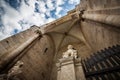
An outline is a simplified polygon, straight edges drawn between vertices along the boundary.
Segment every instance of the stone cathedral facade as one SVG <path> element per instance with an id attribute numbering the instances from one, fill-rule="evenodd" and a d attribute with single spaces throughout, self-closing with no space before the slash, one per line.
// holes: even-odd
<path id="1" fill-rule="evenodd" d="M 50 23 L 44 25 L 40 27 L 41 26 L 35 26 L 35 25 L 25 31 L 19 33 L 10 37 L 0 41 L 0 80 L 119 80 L 120 78 L 120 0 L 81 0 L 79 5 L 77 5 L 75 9 L 69 11 L 67 15 Z"/>

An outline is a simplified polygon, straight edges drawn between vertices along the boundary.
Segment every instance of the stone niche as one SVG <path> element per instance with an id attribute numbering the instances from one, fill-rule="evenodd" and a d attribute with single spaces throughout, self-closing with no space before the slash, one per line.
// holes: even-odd
<path id="1" fill-rule="evenodd" d="M 82 67 L 81 62 L 81 58 L 77 56 L 77 50 L 74 50 L 73 46 L 71 44 L 70 46 L 69 44 L 68 49 L 67 51 L 63 53 L 63 56 L 60 60 L 59 58 L 59 62 L 56 64 L 57 68 L 57 73 L 58 71 L 57 76 L 57 80 L 85 80 L 85 78 Z"/>

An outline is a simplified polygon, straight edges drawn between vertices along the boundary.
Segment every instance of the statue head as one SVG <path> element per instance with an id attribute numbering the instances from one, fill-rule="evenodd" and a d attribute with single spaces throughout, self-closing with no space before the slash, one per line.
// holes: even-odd
<path id="1" fill-rule="evenodd" d="M 72 45 L 68 45 L 68 49 L 73 49 L 73 46 Z"/>

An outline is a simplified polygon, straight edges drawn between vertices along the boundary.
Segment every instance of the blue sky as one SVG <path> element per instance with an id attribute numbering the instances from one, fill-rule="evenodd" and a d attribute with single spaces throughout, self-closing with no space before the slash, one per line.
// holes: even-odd
<path id="1" fill-rule="evenodd" d="M 35 25 L 39 26 L 50 22 L 63 16 L 67 14 L 68 11 L 74 9 L 76 4 L 78 4 L 80 0 L 0 0 L 0 40 L 25 30 L 29 28 L 31 27 L 29 26 Z"/>

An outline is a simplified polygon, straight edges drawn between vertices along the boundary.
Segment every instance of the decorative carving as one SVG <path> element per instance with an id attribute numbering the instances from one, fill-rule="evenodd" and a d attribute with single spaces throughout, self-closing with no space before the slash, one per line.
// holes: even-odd
<path id="1" fill-rule="evenodd" d="M 38 29 L 34 32 L 40 35 L 42 35 L 42 33 L 40 29 Z"/>
<path id="2" fill-rule="evenodd" d="M 18 61 L 12 69 L 10 69 L 10 72 L 9 70 L 7 77 L 9 78 L 6 80 L 22 80 L 17 76 L 22 73 L 21 67 L 23 66 L 23 62 L 19 61 Z"/>
<path id="3" fill-rule="evenodd" d="M 72 45 L 68 45 L 68 50 L 65 52 L 63 52 L 63 58 L 74 57 L 76 59 L 78 57 L 77 54 L 77 50 L 74 49 Z"/>

